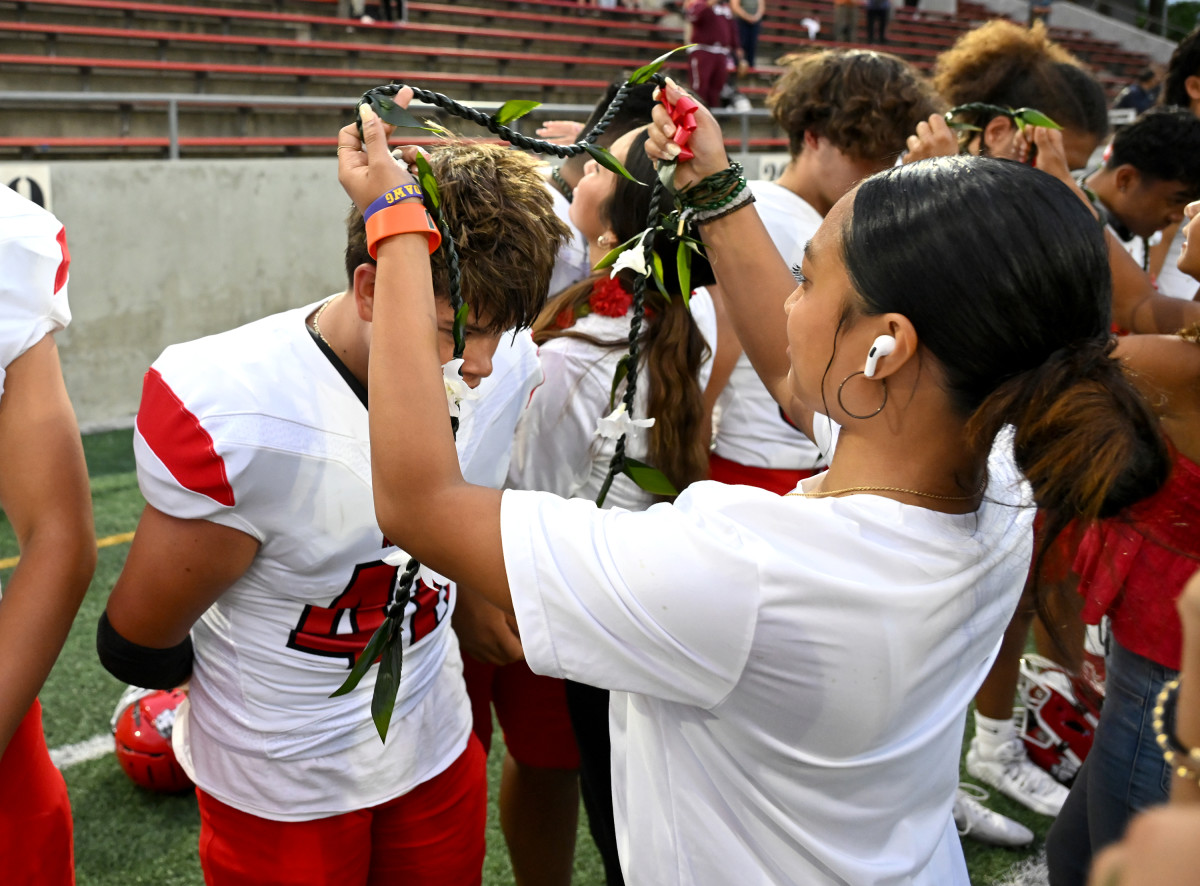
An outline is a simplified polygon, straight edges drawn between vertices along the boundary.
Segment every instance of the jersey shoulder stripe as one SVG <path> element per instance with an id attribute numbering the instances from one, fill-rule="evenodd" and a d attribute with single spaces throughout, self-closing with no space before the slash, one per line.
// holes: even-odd
<path id="1" fill-rule="evenodd" d="M 212 436 L 169 386 L 157 369 L 151 368 L 145 375 L 141 402 L 136 421 L 138 431 L 150 448 L 180 485 L 192 491 L 206 496 L 221 505 L 231 507 L 235 506 L 235 498 L 223 458 L 217 453 Z"/>
<path id="2" fill-rule="evenodd" d="M 61 260 L 56 271 L 53 291 L 56 296 L 60 292 L 66 283 L 68 278 L 68 272 L 71 259 L 67 243 L 65 227 L 60 227 L 56 236 L 61 252 Z"/>

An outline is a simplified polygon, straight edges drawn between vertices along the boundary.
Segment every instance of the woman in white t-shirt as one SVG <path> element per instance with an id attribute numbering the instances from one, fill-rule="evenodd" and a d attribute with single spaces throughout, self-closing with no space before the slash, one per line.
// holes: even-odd
<path id="1" fill-rule="evenodd" d="M 532 396 L 516 432 L 506 488 L 548 491 L 567 498 L 596 500 L 606 481 L 617 440 L 598 431 L 599 422 L 624 396 L 627 381 L 614 382 L 620 361 L 627 354 L 632 316 L 632 272 L 605 270 L 553 297 L 533 328 L 545 379 Z M 716 317 L 711 297 L 703 286 L 713 281 L 707 262 L 698 256 L 692 263 L 690 284 L 699 287 L 685 303 L 674 261 L 663 263 L 664 288 L 673 295 L 667 300 L 651 283 L 646 290 L 646 315 L 640 326 L 639 373 L 633 415 L 639 421 L 653 420 L 651 427 L 632 427 L 626 442 L 626 455 L 661 470 L 677 490 L 706 477 L 710 433 L 703 398 L 716 345 Z M 612 249 L 636 236 L 644 229 L 656 172 L 645 152 L 646 133 L 642 128 L 618 138 L 611 150 L 638 181 L 629 181 L 590 160 L 571 206 L 572 221 L 590 242 L 592 267 Z M 609 886 L 621 883 L 614 828 L 611 783 L 608 691 L 582 682 L 565 681 L 566 701 L 579 752 L 581 786 L 591 832 L 603 860 Z M 642 510 L 661 499 L 619 473 L 606 492 L 603 506 Z M 558 710 L 544 699 L 536 708 L 529 704 L 524 729 L 536 728 L 543 736 L 553 736 Z M 502 671 L 528 675 L 528 664 L 519 661 Z"/>
<path id="2" fill-rule="evenodd" d="M 1153 416 L 1109 357 L 1109 281 L 1103 241 L 1087 210 L 1063 184 L 1015 164 L 977 158 L 946 158 L 886 171 L 867 180 L 835 205 L 808 248 L 799 290 L 752 209 L 739 208 L 700 227 L 741 341 L 768 387 L 793 418 L 820 435 L 841 426 L 830 469 L 785 497 L 746 487 L 698 482 L 675 501 L 636 513 L 535 492 L 486 490 L 462 481 L 445 419 L 444 385 L 436 354 L 425 238 L 406 233 L 380 240 L 372 373 L 375 503 L 381 527 L 423 561 L 514 610 L 532 669 L 614 689 L 611 718 L 624 737 L 613 758 L 614 805 L 623 871 L 632 884 L 967 883 L 967 875 L 951 813 L 965 710 L 996 650 L 1029 568 L 1033 501 L 1055 517 L 1104 515 L 1159 488 L 1168 459 Z M 341 182 L 360 206 L 411 176 L 390 157 L 382 124 L 367 112 L 364 145 L 351 125 L 339 135 Z M 719 126 L 701 109 L 689 143 L 696 156 L 675 169 L 675 184 L 683 189 L 728 167 Z M 657 107 L 648 150 L 656 158 L 678 158 L 670 119 Z M 383 446 L 414 426 L 423 429 L 420 446 Z"/>

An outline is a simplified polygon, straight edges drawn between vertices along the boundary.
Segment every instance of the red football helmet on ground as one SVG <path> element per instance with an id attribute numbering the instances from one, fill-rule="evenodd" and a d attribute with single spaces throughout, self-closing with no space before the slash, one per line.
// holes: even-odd
<path id="1" fill-rule="evenodd" d="M 141 787 L 160 792 L 181 792 L 192 788 L 192 782 L 177 761 L 172 746 L 171 740 L 177 708 L 187 697 L 183 690 L 151 690 L 129 687 L 122 696 L 112 720 L 117 759 L 127 776 Z"/>
<path id="2" fill-rule="evenodd" d="M 1035 654 L 1026 654 L 1020 662 L 1019 693 L 1025 708 L 1017 713 L 1023 720 L 1022 736 L 1030 759 L 1065 785 L 1071 783 L 1092 745 L 1102 697 L 1094 697 L 1095 687 L 1069 674 L 1056 663 Z"/>

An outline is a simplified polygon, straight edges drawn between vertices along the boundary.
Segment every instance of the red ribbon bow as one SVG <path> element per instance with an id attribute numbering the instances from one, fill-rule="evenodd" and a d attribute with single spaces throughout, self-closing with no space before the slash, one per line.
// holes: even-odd
<path id="1" fill-rule="evenodd" d="M 662 93 L 661 101 L 676 128 L 672 140 L 680 149 L 680 153 L 676 159 L 680 162 L 691 160 L 695 154 L 686 145 L 696 128 L 695 113 L 699 106 L 698 102 L 686 95 L 681 95 L 673 105 L 669 102 L 664 88 Z"/>

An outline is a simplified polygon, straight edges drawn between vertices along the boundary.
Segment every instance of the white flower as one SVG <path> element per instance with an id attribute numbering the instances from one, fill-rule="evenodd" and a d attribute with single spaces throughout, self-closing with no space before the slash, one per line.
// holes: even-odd
<path id="1" fill-rule="evenodd" d="M 620 271 L 626 269 L 631 269 L 637 274 L 644 277 L 649 276 L 650 272 L 647 265 L 643 243 L 650 231 L 646 230 L 635 244 L 618 255 L 611 269 L 610 278 L 615 278 Z"/>
<path id="2" fill-rule="evenodd" d="M 650 428 L 656 420 L 652 418 L 644 419 L 632 419 L 628 414 L 624 403 L 620 403 L 609 416 L 599 419 L 596 433 L 603 438 L 616 439 L 628 433 L 633 429 Z"/>
<path id="3" fill-rule="evenodd" d="M 476 400 L 479 396 L 477 392 L 469 386 L 461 376 L 461 367 L 464 361 L 460 358 L 450 361 L 443 365 L 443 375 L 450 416 L 457 418 L 461 413 L 460 404 L 465 400 Z"/>

